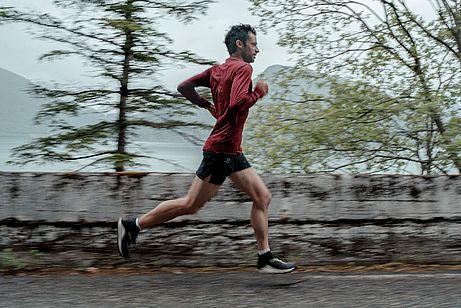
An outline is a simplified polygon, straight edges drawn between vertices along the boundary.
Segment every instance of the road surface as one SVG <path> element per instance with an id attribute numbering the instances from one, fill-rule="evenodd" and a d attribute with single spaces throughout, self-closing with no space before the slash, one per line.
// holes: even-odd
<path id="1" fill-rule="evenodd" d="M 461 307 L 461 272 L 447 272 L 432 273 L 316 273 L 300 272 L 284 275 L 265 275 L 254 272 L 201 272 L 187 273 L 161 272 L 144 274 L 140 273 L 98 273 L 94 274 L 64 273 L 44 275 L 0 276 L 0 307 L 139 307 L 329 307 Z"/>

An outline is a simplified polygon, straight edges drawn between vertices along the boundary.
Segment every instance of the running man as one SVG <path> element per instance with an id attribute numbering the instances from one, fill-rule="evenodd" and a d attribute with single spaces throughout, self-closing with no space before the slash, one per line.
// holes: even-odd
<path id="1" fill-rule="evenodd" d="M 230 56 L 223 64 L 215 65 L 201 73 L 179 84 L 178 91 L 187 99 L 194 104 L 207 109 L 216 120 L 214 127 L 203 148 L 203 159 L 189 190 L 186 196 L 182 198 L 162 202 L 156 207 L 144 215 L 128 220 L 120 218 L 118 222 L 118 249 L 121 257 L 130 257 L 130 245 L 135 244 L 138 233 L 142 230 L 153 227 L 182 215 L 194 214 L 204 206 L 217 192 L 227 177 L 252 199 L 251 222 L 256 237 L 258 253 L 257 267 L 260 272 L 267 273 L 287 273 L 292 271 L 296 268 L 295 264 L 282 261 L 271 253 L 268 237 L 268 208 L 271 198 L 270 192 L 260 177 L 250 165 L 242 152 L 241 144 L 243 127 L 250 109 L 257 101 L 268 93 L 268 84 L 260 79 L 252 91 L 252 63 L 259 52 L 257 45 L 256 32 L 252 26 L 241 24 L 231 27 L 225 38 L 225 43 Z M 211 89 L 213 101 L 212 104 L 196 92 L 195 87 L 207 87 Z"/>

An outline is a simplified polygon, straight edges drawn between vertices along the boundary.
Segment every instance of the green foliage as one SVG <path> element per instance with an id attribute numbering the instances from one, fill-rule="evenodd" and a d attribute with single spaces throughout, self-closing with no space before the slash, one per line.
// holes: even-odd
<path id="1" fill-rule="evenodd" d="M 0 269 L 9 269 L 20 270 L 25 268 L 26 266 L 25 262 L 16 256 L 15 256 L 12 248 L 4 248 L 0 253 Z"/>
<path id="2" fill-rule="evenodd" d="M 313 1 L 252 0 L 253 9 L 262 19 L 261 28 L 274 28 L 278 31 L 281 45 L 286 46 L 298 57 L 298 64 L 286 75 L 285 80 L 278 80 L 282 90 L 272 96 L 271 103 L 258 105 L 249 126 L 249 152 L 266 171 L 285 172 L 374 172 L 447 173 L 461 170 L 461 149 L 459 127 L 460 119 L 461 39 L 455 27 L 459 21 L 455 17 L 461 15 L 461 8 L 453 1 L 445 1 L 435 11 L 437 16 L 432 20 L 424 19 L 406 5 L 404 1 L 383 1 L 379 3 L 336 0 Z M 321 79 L 326 92 L 320 94 L 310 90 L 295 95 L 290 83 L 317 82 Z M 269 142 L 264 141 L 268 134 L 274 139 Z"/>
<path id="3" fill-rule="evenodd" d="M 38 162 L 72 161 L 93 158 L 90 164 L 111 162 L 116 171 L 124 171 L 126 165 L 133 165 L 144 154 L 129 152 L 129 142 L 140 128 L 168 129 L 176 132 L 193 141 L 196 136 L 188 130 L 181 130 L 182 127 L 204 128 L 202 123 L 184 120 L 185 116 L 195 115 L 191 105 L 180 99 L 176 93 L 165 88 L 160 81 L 160 71 L 178 62 L 204 64 L 214 63 L 187 51 L 172 50 L 172 41 L 168 34 L 158 31 L 159 20 L 173 16 L 183 22 L 190 22 L 205 11 L 212 0 L 202 1 L 164 1 L 142 0 L 95 1 L 83 0 L 55 0 L 55 4 L 65 10 L 69 10 L 68 18 L 62 20 L 41 12 L 23 12 L 10 8 L 0 8 L 0 22 L 19 22 L 28 24 L 32 32 L 39 38 L 61 43 L 65 48 L 53 50 L 42 55 L 40 60 L 54 60 L 69 56 L 78 56 L 90 67 L 95 76 L 104 80 L 104 85 L 78 86 L 59 85 L 54 87 L 38 85 L 31 89 L 31 93 L 48 100 L 34 119 L 38 123 L 49 123 L 55 135 L 39 138 L 14 150 L 12 163 L 23 164 Z M 83 114 L 99 115 L 99 121 L 82 125 L 76 125 L 76 119 Z"/>

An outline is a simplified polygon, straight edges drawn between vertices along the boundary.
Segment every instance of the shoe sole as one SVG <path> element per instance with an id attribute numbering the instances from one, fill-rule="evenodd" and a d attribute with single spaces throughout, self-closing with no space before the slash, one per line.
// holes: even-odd
<path id="1" fill-rule="evenodd" d="M 125 258 L 129 256 L 123 254 L 122 243 L 122 241 L 126 233 L 125 228 L 122 223 L 122 219 L 121 217 L 118 221 L 117 230 L 117 241 L 118 251 L 120 255 L 121 256 Z"/>
<path id="2" fill-rule="evenodd" d="M 268 274 L 284 274 L 289 273 L 295 270 L 297 268 L 295 267 L 291 268 L 282 270 L 280 269 L 276 269 L 272 267 L 268 266 L 265 266 L 259 269 L 258 270 L 259 273 Z"/>

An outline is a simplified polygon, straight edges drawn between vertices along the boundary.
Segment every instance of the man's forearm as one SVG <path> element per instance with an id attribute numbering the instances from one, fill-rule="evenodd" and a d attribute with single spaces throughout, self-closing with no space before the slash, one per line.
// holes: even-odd
<path id="1" fill-rule="evenodd" d="M 265 94 L 261 89 L 257 88 L 255 88 L 255 90 L 251 93 L 249 93 L 237 102 L 231 102 L 231 109 L 244 110 L 246 110 L 252 107 L 257 101 L 258 100 L 264 96 Z"/>
<path id="2" fill-rule="evenodd" d="M 177 89 L 179 93 L 180 93 L 188 100 L 194 104 L 200 107 L 204 108 L 208 108 L 211 104 L 203 97 L 198 94 L 195 89 L 195 85 L 191 82 L 185 81 L 178 85 Z"/>

